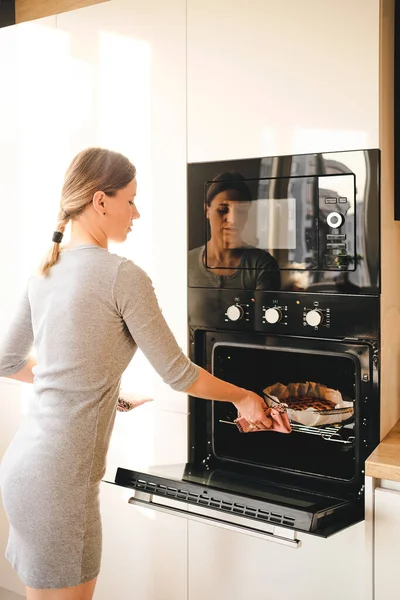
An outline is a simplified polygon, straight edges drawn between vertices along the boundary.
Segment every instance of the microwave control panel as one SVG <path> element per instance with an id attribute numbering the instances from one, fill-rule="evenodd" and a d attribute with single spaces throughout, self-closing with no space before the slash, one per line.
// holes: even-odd
<path id="1" fill-rule="evenodd" d="M 318 177 L 318 198 L 319 268 L 325 270 L 346 271 L 355 269 L 356 213 L 356 184 L 354 174 L 349 173 L 338 176 L 330 176 Z"/>

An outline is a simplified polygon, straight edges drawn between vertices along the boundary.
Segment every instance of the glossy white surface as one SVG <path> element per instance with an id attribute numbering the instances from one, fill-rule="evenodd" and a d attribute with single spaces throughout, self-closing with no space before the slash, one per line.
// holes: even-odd
<path id="1" fill-rule="evenodd" d="M 356 0 L 350 3 L 339 0 L 328 2 L 285 0 L 276 1 L 244 0 L 188 0 L 188 157 L 190 162 L 219 160 L 298 153 L 336 151 L 379 146 L 378 115 L 379 83 L 379 0 Z"/>

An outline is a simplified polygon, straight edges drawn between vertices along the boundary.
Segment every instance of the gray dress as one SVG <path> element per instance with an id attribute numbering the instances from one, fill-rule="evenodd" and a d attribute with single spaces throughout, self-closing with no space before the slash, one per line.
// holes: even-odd
<path id="1" fill-rule="evenodd" d="M 58 588 L 78 585 L 94 578 L 99 574 L 101 554 L 101 526 L 99 506 L 99 487 L 105 468 L 106 455 L 115 417 L 121 375 L 139 347 L 166 383 L 176 390 L 182 391 L 193 385 L 200 371 L 181 351 L 161 314 L 150 279 L 137 265 L 96 246 L 86 245 L 63 252 L 47 278 L 33 277 L 0 349 L 0 376 L 12 375 L 24 366 L 33 343 L 36 349 L 37 361 L 30 409 L 6 453 L 0 466 L 0 483 L 4 507 L 10 524 L 10 532 L 6 555 L 25 585 L 34 588 Z"/>

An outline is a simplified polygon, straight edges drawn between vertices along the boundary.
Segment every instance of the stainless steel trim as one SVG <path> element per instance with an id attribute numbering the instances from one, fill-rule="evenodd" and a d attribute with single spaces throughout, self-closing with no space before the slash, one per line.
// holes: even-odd
<path id="1" fill-rule="evenodd" d="M 224 519 L 206 515 L 197 515 L 188 510 L 173 507 L 160 504 L 153 500 L 153 495 L 139 491 L 134 494 L 136 495 L 127 500 L 129 504 L 141 507 L 145 507 L 149 509 L 175 516 L 186 518 L 193 521 L 205 524 L 209 524 L 230 530 L 253 536 L 254 537 L 287 546 L 293 549 L 298 549 L 301 545 L 301 541 L 295 537 L 295 532 L 290 532 L 294 534 L 292 539 L 273 533 L 261 531 L 250 526 L 245 526 L 232 523 Z"/>

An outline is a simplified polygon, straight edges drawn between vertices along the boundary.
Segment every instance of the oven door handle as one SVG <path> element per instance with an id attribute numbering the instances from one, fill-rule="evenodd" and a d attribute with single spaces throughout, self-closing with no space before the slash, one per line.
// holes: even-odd
<path id="1" fill-rule="evenodd" d="M 128 503 L 139 507 L 143 507 L 163 513 L 188 519 L 199 523 L 212 525 L 233 531 L 246 534 L 255 537 L 284 545 L 297 550 L 301 545 L 301 540 L 295 538 L 291 539 L 274 533 L 262 531 L 255 528 L 233 523 L 227 520 L 207 515 L 199 515 L 187 510 L 161 504 L 154 501 L 152 494 L 136 491 L 135 495 L 128 500 Z"/>

